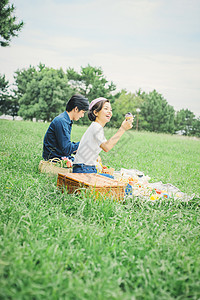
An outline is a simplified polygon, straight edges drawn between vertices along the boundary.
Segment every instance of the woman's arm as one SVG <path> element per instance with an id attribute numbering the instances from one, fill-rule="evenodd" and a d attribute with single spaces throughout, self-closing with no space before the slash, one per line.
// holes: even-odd
<path id="1" fill-rule="evenodd" d="M 113 148 L 124 133 L 126 131 L 132 128 L 133 124 L 132 126 L 132 121 L 128 120 L 124 120 L 122 123 L 121 127 L 119 129 L 114 136 L 113 136 L 108 140 L 100 145 L 101 148 L 106 152 L 107 152 Z"/>

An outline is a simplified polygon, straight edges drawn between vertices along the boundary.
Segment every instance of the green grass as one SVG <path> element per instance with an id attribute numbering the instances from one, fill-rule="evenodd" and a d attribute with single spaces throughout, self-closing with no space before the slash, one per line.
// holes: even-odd
<path id="1" fill-rule="evenodd" d="M 199 212 L 200 176 L 200 141 L 189 138 L 141 132 L 127 132 L 110 153 L 102 153 L 103 162 L 118 170 L 122 167 L 139 169 L 151 177 L 151 181 L 170 182 L 184 192 L 196 195 L 193 200 L 187 203 L 179 201 L 144 202 L 134 199 L 123 205 L 108 199 L 100 202 L 96 201 L 85 192 L 79 196 L 59 193 L 56 188 L 56 178 L 38 173 L 38 165 L 41 158 L 43 137 L 49 124 L 0 120 L 1 132 L 0 152 L 1 166 L 0 234 L 0 299 L 139 299 L 200 299 L 200 216 Z M 86 128 L 73 125 L 72 140 L 78 141 Z M 104 132 L 108 138 L 117 130 L 108 129 Z"/>

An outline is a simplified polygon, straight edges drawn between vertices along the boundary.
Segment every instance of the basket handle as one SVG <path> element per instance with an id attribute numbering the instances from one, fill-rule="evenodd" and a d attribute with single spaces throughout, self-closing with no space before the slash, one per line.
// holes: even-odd
<path id="1" fill-rule="evenodd" d="M 63 161 L 60 159 L 56 157 L 53 158 L 48 160 L 50 163 L 55 163 L 59 162 L 61 165 L 62 168 L 63 166 Z"/>

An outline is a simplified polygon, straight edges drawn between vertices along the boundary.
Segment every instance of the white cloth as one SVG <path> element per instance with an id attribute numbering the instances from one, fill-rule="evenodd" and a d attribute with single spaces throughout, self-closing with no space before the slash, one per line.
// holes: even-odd
<path id="1" fill-rule="evenodd" d="M 107 141 L 104 135 L 104 131 L 102 126 L 97 122 L 92 122 L 82 137 L 76 154 L 75 157 L 74 164 L 76 164 L 95 165 L 97 160 L 98 156 L 102 149 L 100 147 L 101 144 Z"/>

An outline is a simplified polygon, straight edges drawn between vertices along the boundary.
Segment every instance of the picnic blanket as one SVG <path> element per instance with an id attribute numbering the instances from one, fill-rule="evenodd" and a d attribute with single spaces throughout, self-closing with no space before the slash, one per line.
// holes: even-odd
<path id="1" fill-rule="evenodd" d="M 152 183 L 149 182 L 151 178 L 147 175 L 140 171 L 135 169 L 126 169 L 123 168 L 119 171 L 115 171 L 113 175 L 115 179 L 119 181 L 126 182 L 127 184 L 125 192 L 126 197 L 136 197 L 143 198 L 150 201 L 153 201 L 166 198 L 175 199 L 173 200 L 179 199 L 183 201 L 188 201 L 194 198 L 195 194 L 189 195 L 180 191 L 181 190 L 170 183 L 165 184 L 161 181 Z"/>

